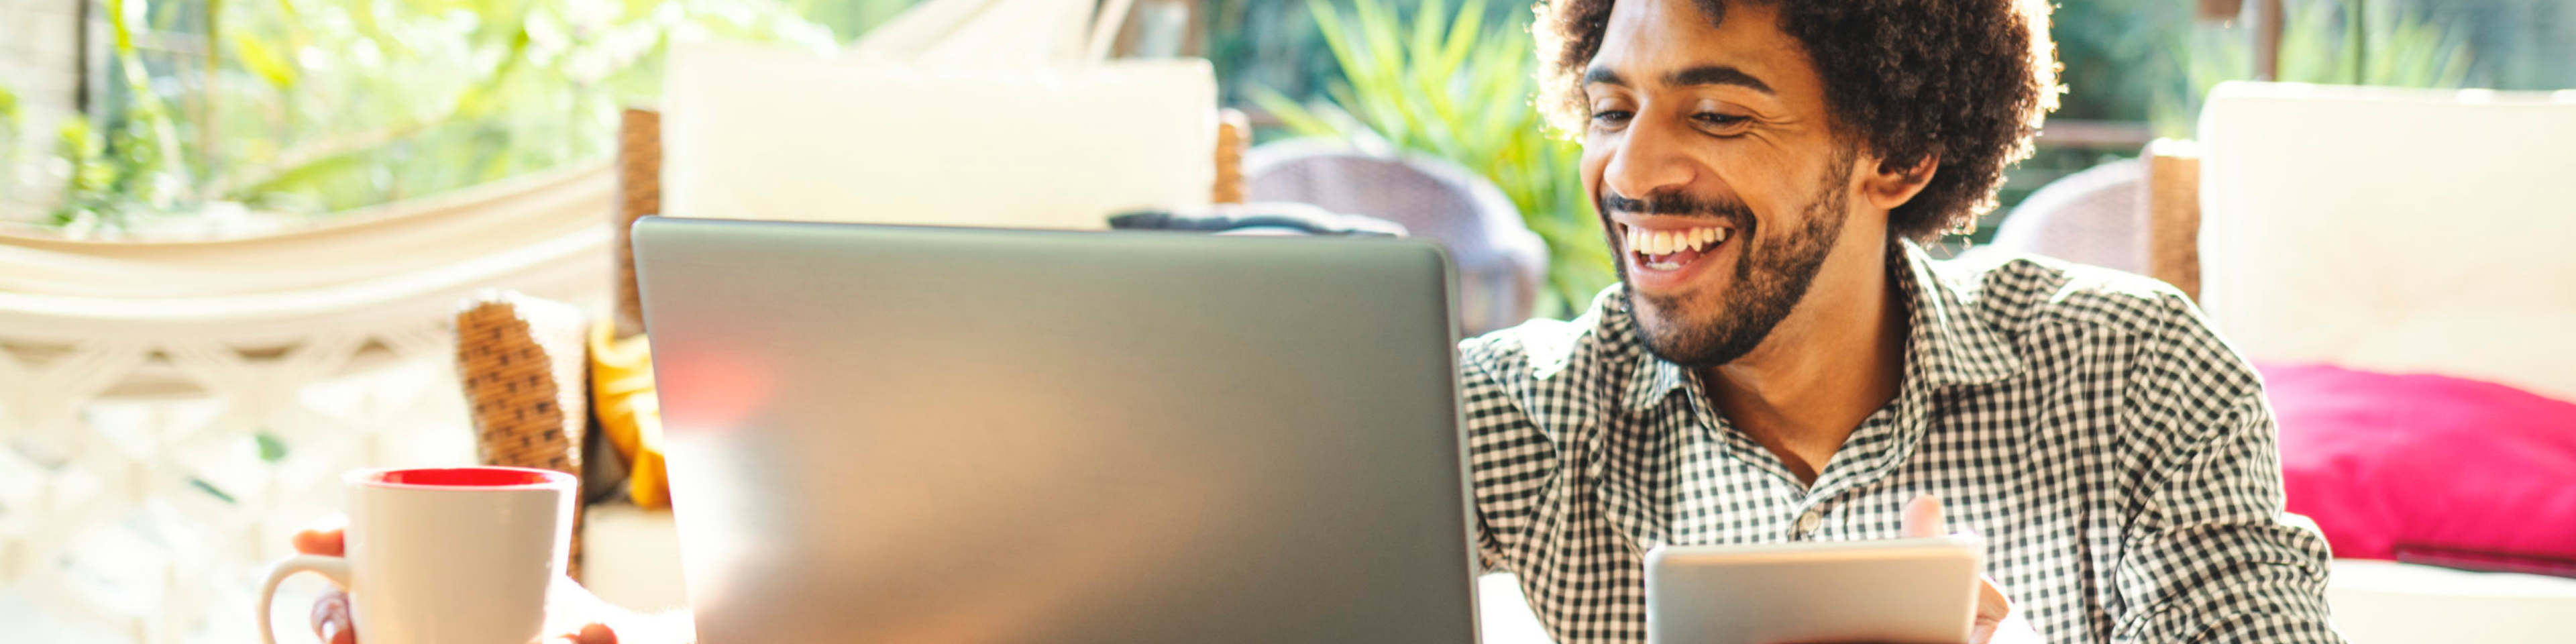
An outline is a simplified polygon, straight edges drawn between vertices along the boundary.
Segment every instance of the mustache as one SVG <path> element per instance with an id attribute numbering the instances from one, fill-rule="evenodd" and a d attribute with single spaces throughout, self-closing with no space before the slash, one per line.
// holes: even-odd
<path id="1" fill-rule="evenodd" d="M 1723 220 L 1743 228 L 1752 221 L 1753 214 L 1747 205 L 1738 200 L 1704 198 L 1678 192 L 1648 195 L 1643 199 L 1631 198 L 1604 188 L 1598 207 L 1604 214 L 1612 212 L 1642 215 L 1692 216 Z"/>

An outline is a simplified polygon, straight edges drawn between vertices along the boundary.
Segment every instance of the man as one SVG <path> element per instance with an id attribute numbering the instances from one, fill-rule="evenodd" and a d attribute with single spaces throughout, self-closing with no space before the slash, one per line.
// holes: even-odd
<path id="1" fill-rule="evenodd" d="M 2025 259 L 1967 267 L 1929 261 L 1917 244 L 1989 210 L 2004 167 L 2021 156 L 2056 90 L 2043 6 L 2014 0 L 1554 0 L 1537 26 L 1548 85 L 1540 106 L 1583 140 L 1582 176 L 1620 261 L 1622 279 L 1573 322 L 1537 321 L 1463 343 L 1461 373 L 1482 557 L 1490 568 L 1515 573 L 1541 621 L 1562 644 L 1643 642 L 1642 552 L 1656 545 L 1866 539 L 1940 534 L 1943 515 L 1987 538 L 1990 581 L 1977 618 L 1979 641 L 2120 642 L 2335 642 L 2322 596 L 2328 553 L 2316 532 L 2285 524 L 2271 421 L 2256 376 L 2171 288 L 2135 276 Z M 578 634 L 593 643 L 669 630 L 632 623 Z M 634 619 L 574 602 L 572 613 L 613 623 Z M 301 535 L 306 550 L 331 550 L 336 533 Z M 326 600 L 316 622 L 346 624 Z"/>

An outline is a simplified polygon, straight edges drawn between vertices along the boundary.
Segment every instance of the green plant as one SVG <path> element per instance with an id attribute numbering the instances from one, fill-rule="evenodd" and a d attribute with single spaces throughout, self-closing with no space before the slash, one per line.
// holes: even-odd
<path id="1" fill-rule="evenodd" d="M 119 208 L 112 200 L 117 197 L 110 189 L 121 171 L 108 161 L 105 144 L 84 117 L 73 117 L 65 120 L 58 128 L 54 153 L 64 170 L 63 198 L 52 213 L 51 224 L 73 229 L 76 236 L 103 224 L 111 224 Z"/>
<path id="2" fill-rule="evenodd" d="M 1328 0 L 1309 0 L 1308 6 L 1344 76 L 1328 88 L 1329 102 L 1306 106 L 1274 91 L 1255 92 L 1255 100 L 1298 135 L 1341 137 L 1449 160 L 1491 179 L 1509 197 L 1527 225 L 1549 244 L 1549 279 L 1536 313 L 1568 316 L 1616 278 L 1604 236 L 1584 196 L 1577 168 L 1579 145 L 1551 134 L 1533 103 L 1537 92 L 1533 47 L 1525 19 L 1487 26 L 1485 0 L 1466 0 L 1453 14 L 1444 0 L 1426 0 L 1415 11 L 1409 24 L 1382 0 L 1356 0 L 1349 21 Z"/>
<path id="3" fill-rule="evenodd" d="M 2423 88 L 2463 87 L 2470 77 L 2472 53 L 2467 40 L 2420 14 L 2383 2 L 2374 4 L 2364 0 L 2312 0 L 2288 5 L 2279 42 L 2277 80 L 2288 82 Z M 2183 70 L 2183 87 L 2160 97 L 2152 111 L 2151 122 L 2160 136 L 2189 137 L 2204 97 L 2218 82 L 2254 79 L 2254 54 L 2243 29 L 2202 29 L 2183 36 L 2186 40 L 2172 47 Z"/>
<path id="4" fill-rule="evenodd" d="M 98 128 L 86 119 L 74 118 L 60 126 L 55 150 L 65 169 L 62 196 L 47 220 L 52 224 L 77 231 L 123 226 L 131 212 L 169 208 L 181 182 L 171 173 L 179 154 L 174 121 L 138 54 L 137 25 L 145 20 L 147 5 L 141 0 L 108 0 L 106 8 L 111 28 L 111 50 L 117 56 L 109 73 L 113 88 L 122 97 L 106 127 Z"/>

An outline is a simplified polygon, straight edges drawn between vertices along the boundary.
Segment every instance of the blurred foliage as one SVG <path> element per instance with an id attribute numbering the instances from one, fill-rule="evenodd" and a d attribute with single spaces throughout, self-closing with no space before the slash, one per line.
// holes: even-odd
<path id="1" fill-rule="evenodd" d="M 892 16 L 915 0 L 171 0 L 104 0 L 103 18 L 112 29 L 107 86 L 94 89 L 100 120 L 70 119 L 59 127 L 44 179 L 60 183 L 49 221 L 75 233 L 126 225 L 131 217 L 236 202 L 265 211 L 318 214 L 463 187 L 610 154 L 618 110 L 658 95 L 661 53 L 674 38 L 706 38 L 780 43 L 821 49 Z M 0 128 L 0 159 L 28 143 Z"/>
<path id="2" fill-rule="evenodd" d="M 0 204 L 6 204 L 15 199 L 24 199 L 23 195 L 29 187 L 26 179 L 32 169 L 26 162 L 22 142 L 27 125 L 23 107 L 17 94 L 5 87 L 0 87 Z"/>
<path id="3" fill-rule="evenodd" d="M 118 54 L 108 73 L 112 84 L 126 99 L 117 103 L 107 128 L 97 128 L 84 118 L 69 119 L 59 127 L 55 150 L 63 180 L 61 199 L 51 213 L 49 222 L 80 234 L 97 227 L 120 227 L 128 213 L 138 210 L 167 210 L 183 181 L 173 174 L 173 163 L 180 158 L 175 122 L 164 99 L 154 89 L 152 78 L 138 56 L 137 33 L 149 10 L 142 0 L 107 0 L 105 8 L 111 23 L 111 49 Z"/>
<path id="4" fill-rule="evenodd" d="M 2055 5 L 2051 28 L 2069 91 L 2053 118 L 2154 123 L 2160 134 L 2188 136 L 2190 115 L 2196 115 L 2200 96 L 2220 81 L 2253 79 L 2250 27 L 2245 19 L 2215 23 L 2196 21 L 2194 3 L 2169 0 L 2069 0 Z M 2288 0 L 2281 55 L 2283 81 L 2411 87 L 2457 87 L 2471 79 L 2470 42 L 2465 33 L 2433 19 L 2431 11 L 2455 4 L 2422 0 Z M 2564 0 L 2535 0 L 2518 13 L 2529 14 L 2550 3 L 2567 4 Z M 2495 19 L 2511 19 L 2513 13 L 2468 14 Z"/>
<path id="5" fill-rule="evenodd" d="M 2469 81 L 2473 54 L 2466 39 L 2411 8 L 2382 0 L 2310 0 L 2286 4 L 2278 58 L 2278 80 L 2286 82 L 2419 88 L 2457 88 Z M 2199 28 L 2171 45 L 2183 71 L 2182 88 L 2159 95 L 2153 105 L 2151 122 L 2160 136 L 2183 138 L 2191 137 L 2203 98 L 2219 82 L 2255 78 L 2251 36 L 2241 26 Z"/>
<path id="6" fill-rule="evenodd" d="M 2177 59 L 2167 53 L 2172 41 L 2193 32 L 2194 3 L 2180 0 L 2066 0 L 2053 7 L 2051 32 L 2063 70 L 2059 77 L 2070 89 L 2051 118 L 2114 121 L 2144 121 L 2149 115 L 2148 106 L 2178 78 Z"/>
<path id="7" fill-rule="evenodd" d="M 1373 147 L 1446 159 L 1492 180 L 1509 197 L 1529 227 L 1546 240 L 1550 250 L 1548 284 L 1535 313 L 1548 316 L 1567 316 L 1616 278 L 1604 234 L 1585 201 L 1577 169 L 1579 145 L 1552 135 L 1533 104 L 1537 91 L 1533 41 L 1527 34 L 1527 18 L 1488 25 L 1486 0 L 1467 0 L 1452 13 L 1444 0 L 1423 0 L 1409 21 L 1382 0 L 1357 0 L 1348 19 L 1327 0 L 1309 0 L 1309 9 L 1344 78 L 1324 88 L 1328 101 L 1306 104 L 1275 91 L 1256 91 L 1253 98 L 1299 135 L 1349 138 L 1365 149 Z"/>
<path id="8" fill-rule="evenodd" d="M 817 25 L 830 29 L 839 41 L 846 43 L 862 33 L 895 17 L 921 0 L 785 0 L 791 12 Z"/>
<path id="9" fill-rule="evenodd" d="M 1261 91 L 1274 91 L 1302 99 L 1321 99 L 1327 87 L 1342 80 L 1341 69 L 1306 3 L 1277 0 L 1201 0 L 1199 21 L 1207 35 L 1203 53 L 1217 71 L 1223 103 L 1244 104 Z M 1528 24 L 1533 13 L 1530 0 L 1502 0 L 1486 4 L 1483 20 L 1490 24 Z M 1422 12 L 1423 6 L 1417 0 L 1397 0 L 1384 5 L 1395 10 L 1404 21 Z M 1331 0 L 1338 7 L 1351 7 L 1353 0 Z"/>

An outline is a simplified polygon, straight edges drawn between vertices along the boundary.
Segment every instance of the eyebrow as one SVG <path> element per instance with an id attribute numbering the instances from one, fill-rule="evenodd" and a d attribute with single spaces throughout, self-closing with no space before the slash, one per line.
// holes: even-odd
<path id="1" fill-rule="evenodd" d="M 1586 85 L 1599 84 L 1606 84 L 1626 87 L 1627 83 L 1614 71 L 1604 66 L 1595 66 L 1589 68 L 1582 80 L 1582 84 Z"/>
<path id="2" fill-rule="evenodd" d="M 1730 85 L 1742 87 L 1770 95 L 1776 95 L 1773 89 L 1761 80 L 1733 66 L 1721 65 L 1703 65 L 1675 71 L 1667 75 L 1664 82 L 1671 86 Z M 1606 84 L 1627 87 L 1627 82 L 1614 71 L 1606 67 L 1595 66 L 1588 69 L 1583 79 L 1583 84 Z"/>
<path id="3" fill-rule="evenodd" d="M 1666 84 L 1674 86 L 1712 85 L 1735 85 L 1767 94 L 1774 94 L 1772 88 L 1757 78 L 1732 66 L 1718 65 L 1691 67 L 1667 75 Z"/>

